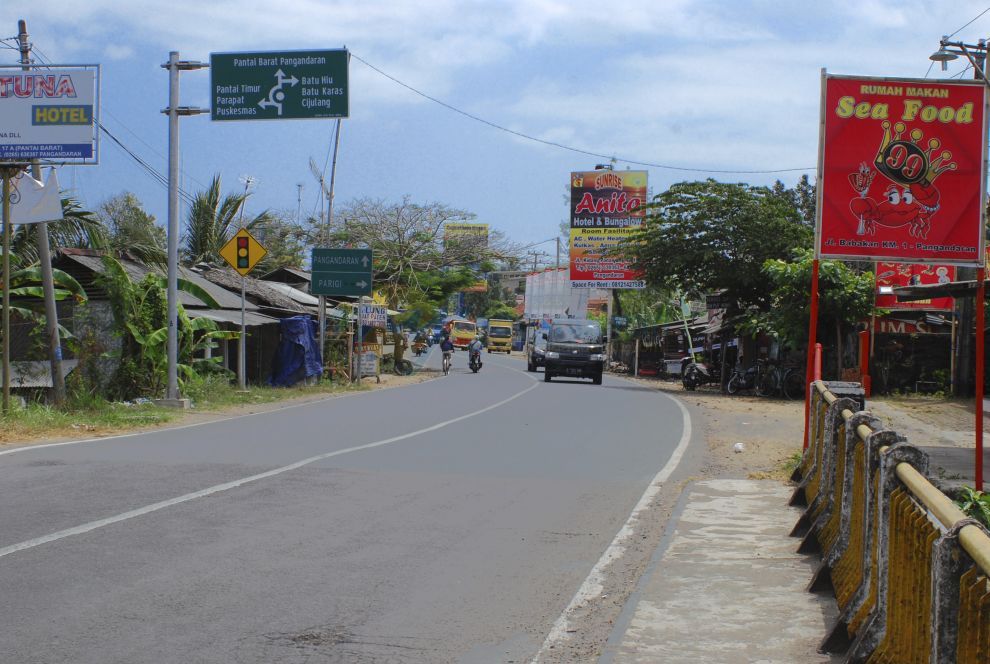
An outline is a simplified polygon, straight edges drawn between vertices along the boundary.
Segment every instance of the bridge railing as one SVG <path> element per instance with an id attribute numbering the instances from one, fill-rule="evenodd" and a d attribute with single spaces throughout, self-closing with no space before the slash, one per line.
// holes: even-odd
<path id="1" fill-rule="evenodd" d="M 808 588 L 813 591 L 832 589 L 841 613 L 821 644 L 823 652 L 846 653 L 848 662 L 947 663 L 990 663 L 990 534 L 956 507 L 952 500 L 927 480 L 928 456 L 863 409 L 863 390 L 855 383 L 825 383 L 817 379 L 810 387 L 809 444 L 793 479 L 800 481 L 791 503 L 807 506 L 791 534 L 803 538 L 798 551 L 820 553 L 823 559 Z"/>

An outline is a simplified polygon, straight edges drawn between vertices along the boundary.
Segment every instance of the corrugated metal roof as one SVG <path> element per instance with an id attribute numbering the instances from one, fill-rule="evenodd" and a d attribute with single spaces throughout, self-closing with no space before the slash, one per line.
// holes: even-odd
<path id="1" fill-rule="evenodd" d="M 296 302 L 308 306 L 318 306 L 319 300 L 317 297 L 293 287 L 285 283 L 263 280 L 265 285 L 278 291 L 286 295 Z"/>
<path id="2" fill-rule="evenodd" d="M 204 317 L 217 322 L 240 325 L 241 321 L 241 312 L 238 310 L 224 309 L 220 310 L 216 309 L 204 309 L 188 308 L 185 313 L 191 318 L 195 318 Z M 279 319 L 255 312 L 251 312 L 245 311 L 245 326 L 248 327 L 279 323 Z"/>
<path id="3" fill-rule="evenodd" d="M 180 266 L 179 271 L 179 276 L 203 289 L 224 309 L 241 309 L 240 296 L 204 278 L 197 273 Z M 73 262 L 94 274 L 103 274 L 105 270 L 101 257 L 97 256 L 62 253 L 61 260 Z M 163 274 L 160 270 L 128 259 L 118 258 L 117 260 L 131 279 L 136 282 L 141 280 L 148 274 Z M 208 303 L 204 302 L 191 294 L 178 290 L 178 301 L 185 307 L 207 307 Z M 93 295 L 91 291 L 95 290 L 90 279 L 90 284 L 82 283 L 88 294 Z M 245 310 L 258 310 L 257 305 L 247 301 Z"/>

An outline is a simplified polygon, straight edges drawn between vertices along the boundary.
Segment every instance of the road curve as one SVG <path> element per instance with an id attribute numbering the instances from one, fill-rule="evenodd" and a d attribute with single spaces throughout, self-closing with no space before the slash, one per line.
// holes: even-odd
<path id="1" fill-rule="evenodd" d="M 0 580 L 5 627 L 0 636 L 0 652 L 11 662 L 369 662 L 526 661 L 534 657 L 658 473 L 671 459 L 685 426 L 683 410 L 670 398 L 622 380 L 542 382 L 542 374 L 527 374 L 518 360 L 485 354 L 481 373 L 468 372 L 465 353 L 456 353 L 452 375 L 405 388 L 376 391 L 191 427 L 0 455 Z M 439 352 L 431 352 L 424 364 L 439 367 Z"/>

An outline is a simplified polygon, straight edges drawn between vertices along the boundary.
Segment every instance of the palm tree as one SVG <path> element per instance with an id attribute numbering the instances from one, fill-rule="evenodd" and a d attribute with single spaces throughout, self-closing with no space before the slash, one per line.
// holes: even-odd
<path id="1" fill-rule="evenodd" d="M 61 198 L 64 219 L 47 223 L 49 242 L 53 250 L 63 247 L 98 249 L 109 249 L 109 242 L 107 230 L 96 215 L 82 207 L 78 201 L 70 197 Z M 37 234 L 37 224 L 22 224 L 15 228 L 12 239 L 12 256 L 16 257 L 20 266 L 24 267 L 38 263 Z"/>
<path id="2" fill-rule="evenodd" d="M 243 215 L 243 210 L 248 194 L 228 194 L 221 199 L 221 178 L 218 173 L 213 179 L 208 189 L 196 195 L 191 206 L 184 236 L 183 256 L 185 261 L 192 264 L 200 263 L 221 264 L 220 250 L 240 225 Z M 244 226 L 250 228 L 270 221 L 271 216 L 267 210 L 247 220 Z"/>

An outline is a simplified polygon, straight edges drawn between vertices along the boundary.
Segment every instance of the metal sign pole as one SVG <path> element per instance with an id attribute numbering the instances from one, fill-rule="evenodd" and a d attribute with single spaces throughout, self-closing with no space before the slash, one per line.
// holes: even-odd
<path id="1" fill-rule="evenodd" d="M 362 365 L 364 353 L 363 350 L 362 306 L 360 302 L 358 302 L 357 309 L 357 324 L 358 346 L 357 375 L 357 382 L 360 384 L 363 374 Z"/>
<path id="2" fill-rule="evenodd" d="M 245 282 L 246 278 L 242 274 L 241 283 L 241 322 L 239 344 L 238 369 L 239 379 L 239 387 L 242 391 L 246 390 L 246 336 L 245 313 Z"/>
<path id="3" fill-rule="evenodd" d="M 10 386 L 11 382 L 10 363 L 10 273 L 11 220 L 10 199 L 11 189 L 10 182 L 12 169 L 4 168 L 2 172 L 3 220 L 3 248 L 2 265 L 3 269 L 2 316 L 2 352 L 3 356 L 2 365 L 3 376 L 2 385 L 2 411 L 5 416 L 10 413 Z"/>

